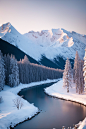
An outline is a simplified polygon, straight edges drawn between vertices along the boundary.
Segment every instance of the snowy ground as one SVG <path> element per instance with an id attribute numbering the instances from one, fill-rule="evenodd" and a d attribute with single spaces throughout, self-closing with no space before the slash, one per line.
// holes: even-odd
<path id="1" fill-rule="evenodd" d="M 79 128 L 77 129 L 86 129 L 86 117 L 80 124 Z"/>
<path id="2" fill-rule="evenodd" d="M 33 116 L 39 112 L 37 111 L 39 111 L 37 107 L 34 106 L 34 104 L 31 104 L 22 98 L 21 97 L 22 104 L 23 102 L 23 107 L 19 110 L 16 108 L 13 102 L 13 100 L 17 98 L 18 97 L 20 97 L 17 94 L 21 89 L 26 88 L 33 86 L 39 85 L 52 82 L 55 82 L 59 79 L 54 79 L 56 80 L 48 80 L 39 82 L 35 82 L 28 84 L 21 84 L 17 87 L 11 88 L 9 86 L 5 86 L 4 89 L 5 90 L 0 92 L 0 96 L 2 96 L 3 100 L 3 101 L 0 105 L 0 129 L 7 129 L 8 126 L 8 129 L 10 125 L 13 127 L 17 124 L 24 121 L 25 120 L 32 117 Z"/>
<path id="3" fill-rule="evenodd" d="M 69 89 L 69 93 L 67 93 L 67 89 L 65 88 L 63 88 L 63 80 L 61 80 L 51 86 L 47 88 L 45 88 L 45 91 L 48 95 L 56 97 L 61 98 L 68 100 L 73 101 L 86 105 L 86 94 L 85 93 L 80 95 L 77 93 L 76 95 L 75 85 L 73 82 L 72 86 L 73 87 Z M 86 117 L 80 124 L 79 128 L 77 129 L 86 129 Z"/>

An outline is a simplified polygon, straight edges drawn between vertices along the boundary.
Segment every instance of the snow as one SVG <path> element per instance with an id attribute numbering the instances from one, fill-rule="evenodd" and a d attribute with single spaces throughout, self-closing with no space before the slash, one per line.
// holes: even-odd
<path id="1" fill-rule="evenodd" d="M 83 58 L 84 54 L 83 48 L 84 49 L 85 49 L 86 43 L 86 37 L 82 35 L 72 32 L 70 32 L 60 28 L 59 29 L 43 30 L 41 32 L 37 32 L 31 31 L 23 35 L 18 32 L 10 23 L 5 23 L 7 24 L 3 24 L 0 28 L 0 37 L 4 40 L 17 47 L 33 58 L 38 61 L 41 59 L 41 55 L 44 55 L 49 59 L 53 60 L 55 57 L 60 56 L 64 58 L 74 59 L 76 51 L 76 49 L 79 53 L 80 58 Z M 52 50 L 52 54 L 51 52 Z"/>
<path id="2" fill-rule="evenodd" d="M 63 85 L 63 80 L 61 80 L 51 86 L 47 88 L 44 89 L 45 93 L 46 93 L 51 96 L 57 97 L 58 98 L 62 98 L 63 99 L 72 101 L 80 103 L 84 105 L 86 105 L 86 93 L 80 94 L 76 93 L 75 85 L 76 84 L 72 83 L 72 89 L 70 86 L 69 91 L 69 93 L 67 93 L 67 88 L 64 88 Z M 80 124 L 79 128 L 77 129 L 86 129 L 86 117 Z"/>
<path id="3" fill-rule="evenodd" d="M 3 100 L 2 104 L 1 102 L 0 105 L 0 129 L 7 129 L 7 126 L 9 129 L 10 125 L 13 127 L 17 124 L 24 121 L 25 120 L 32 117 L 33 116 L 39 112 L 37 111 L 39 111 L 37 107 L 34 106 L 34 104 L 31 104 L 16 94 L 21 90 L 21 89 L 26 88 L 33 86 L 34 86 L 38 85 L 52 82 L 55 82 L 59 79 L 55 79 L 53 80 L 48 80 L 39 82 L 35 82 L 28 84 L 20 84 L 19 86 L 11 88 L 9 86 L 5 86 L 3 91 L 0 92 L 0 96 L 2 96 Z M 17 98 L 17 97 L 21 98 L 21 101 L 23 104 L 22 108 L 19 110 L 16 108 L 13 102 L 13 100 Z"/>
<path id="4" fill-rule="evenodd" d="M 81 123 L 78 129 L 86 129 L 86 117 Z"/>
<path id="5" fill-rule="evenodd" d="M 5 24 L 3 24 L 0 28 L 0 37 L 3 37 L 8 31 L 10 26 L 11 26 L 9 22 Z"/>
<path id="6" fill-rule="evenodd" d="M 59 29 L 52 29 L 53 34 L 60 35 L 63 33 L 63 29 L 62 31 L 61 28 L 57 28 Z"/>
<path id="7" fill-rule="evenodd" d="M 40 47 L 40 46 L 36 44 L 32 44 L 34 43 L 29 39 L 23 35 L 18 32 L 10 23 L 10 26 L 8 22 L 7 24 L 4 24 L 4 28 L 5 28 L 3 31 L 3 36 L 2 33 L 2 25 L 0 28 L 0 37 L 4 40 L 17 47 L 24 52 L 30 56 L 37 60 L 41 58 L 41 55 L 42 47 Z M 8 29 L 6 32 L 5 29 L 8 28 Z"/>
<path id="8" fill-rule="evenodd" d="M 0 105 L 0 129 L 8 129 L 6 128 L 10 126 L 10 125 L 14 126 L 19 123 L 23 121 L 28 118 L 30 118 L 35 115 L 38 111 L 38 108 L 34 106 L 35 105 L 29 103 L 25 100 L 22 98 L 21 97 L 22 104 L 23 102 L 23 106 L 19 111 L 14 105 L 13 100 L 17 98 L 19 96 L 17 95 L 16 95 L 10 91 L 8 90 L 6 91 L 2 91 L 0 94 L 1 97 L 2 95 L 3 101 Z"/>

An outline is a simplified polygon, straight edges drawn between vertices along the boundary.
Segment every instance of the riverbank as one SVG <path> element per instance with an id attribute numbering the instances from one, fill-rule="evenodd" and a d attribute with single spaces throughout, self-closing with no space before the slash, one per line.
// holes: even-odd
<path id="1" fill-rule="evenodd" d="M 59 80 L 60 79 L 57 79 L 53 80 L 48 80 L 39 82 L 35 82 L 28 84 L 20 84 L 19 86 L 12 88 L 8 87 L 10 86 L 5 86 L 3 91 L 0 92 L 0 96 L 2 96 L 3 100 L 3 101 L 0 105 L 0 129 L 7 129 L 7 128 L 9 129 L 11 125 L 12 128 L 13 127 L 19 123 L 24 121 L 28 119 L 30 119 L 39 112 L 38 108 L 33 105 L 35 104 L 31 104 L 27 101 L 17 95 L 19 91 L 23 90 L 22 89 L 38 85 L 43 84 L 49 83 L 51 82 L 55 82 Z M 22 103 L 23 103 L 23 105 L 20 110 L 17 109 L 14 104 L 13 100 L 17 99 L 15 98 L 20 98 Z"/>
<path id="2" fill-rule="evenodd" d="M 49 94 L 48 95 L 62 99 L 63 99 L 75 102 L 80 103 L 86 106 L 86 94 L 85 93 L 78 95 L 80 94 L 76 93 L 75 86 L 74 82 L 72 85 L 72 88 L 69 89 L 69 93 L 67 93 L 67 89 L 65 88 L 63 88 L 63 80 L 61 80 L 51 86 L 47 88 L 44 89 L 45 93 Z M 83 120 L 83 121 L 79 123 L 80 127 L 79 125 L 79 129 L 85 129 L 86 127 L 86 119 Z"/>

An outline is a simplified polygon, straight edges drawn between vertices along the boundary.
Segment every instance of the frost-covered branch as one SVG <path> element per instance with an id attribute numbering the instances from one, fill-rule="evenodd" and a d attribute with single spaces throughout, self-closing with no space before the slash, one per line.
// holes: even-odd
<path id="1" fill-rule="evenodd" d="M 22 108 L 23 104 L 21 100 L 21 97 L 17 97 L 17 98 L 13 100 L 14 105 L 16 106 L 18 110 Z"/>

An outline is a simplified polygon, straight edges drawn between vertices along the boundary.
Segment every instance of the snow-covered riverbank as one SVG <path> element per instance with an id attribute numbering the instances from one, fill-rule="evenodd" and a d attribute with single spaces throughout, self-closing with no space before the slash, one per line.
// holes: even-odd
<path id="1" fill-rule="evenodd" d="M 72 88 L 69 89 L 69 93 L 67 93 L 67 89 L 65 88 L 63 88 L 63 80 L 61 80 L 51 86 L 47 88 L 45 88 L 45 93 L 46 93 L 51 96 L 63 99 L 72 101 L 80 103 L 84 105 L 86 105 L 86 94 L 85 93 L 80 95 L 78 94 L 76 94 L 75 86 L 76 85 L 72 84 Z M 82 121 L 84 122 L 81 122 L 79 129 L 86 129 L 86 118 Z"/>
<path id="2" fill-rule="evenodd" d="M 54 79 L 56 80 L 48 80 L 39 82 L 35 82 L 28 84 L 21 84 L 17 87 L 11 88 L 9 86 L 5 86 L 3 91 L 0 92 L 0 96 L 2 96 L 3 100 L 3 101 L 0 105 L 0 129 L 7 129 L 7 126 L 9 129 L 10 125 L 13 127 L 17 124 L 24 121 L 25 120 L 29 118 L 29 119 L 34 116 L 34 115 L 38 113 L 38 111 L 39 111 L 37 107 L 36 107 L 32 104 L 31 104 L 22 98 L 21 99 L 21 100 L 23 104 L 22 108 L 19 110 L 16 108 L 13 102 L 13 100 L 17 98 L 18 97 L 20 97 L 17 94 L 21 89 L 30 87 L 43 84 L 53 82 L 55 82 L 59 79 Z"/>

